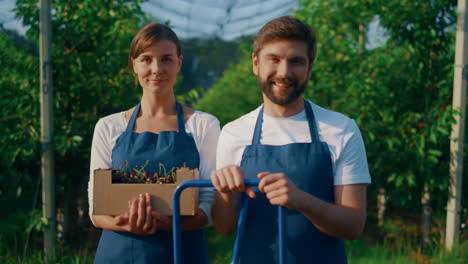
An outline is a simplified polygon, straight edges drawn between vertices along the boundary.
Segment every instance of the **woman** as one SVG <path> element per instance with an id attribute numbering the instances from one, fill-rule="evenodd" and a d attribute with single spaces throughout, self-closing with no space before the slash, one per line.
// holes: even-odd
<path id="1" fill-rule="evenodd" d="M 175 33 L 167 26 L 156 23 L 151 23 L 142 28 L 135 36 L 132 42 L 129 55 L 129 64 L 143 90 L 141 101 L 138 105 L 126 111 L 110 115 L 99 120 L 96 125 L 92 144 L 89 189 L 89 203 L 91 209 L 93 204 L 93 173 L 95 169 L 104 168 L 140 167 L 146 164 L 145 170 L 151 174 L 157 172 L 161 162 L 168 169 L 185 166 L 192 168 L 199 168 L 201 178 L 209 179 L 209 174 L 215 167 L 215 152 L 220 129 L 218 120 L 212 115 L 191 109 L 176 102 L 173 89 L 182 64 L 179 41 Z M 171 218 L 152 211 L 150 197 L 146 194 L 142 194 L 130 201 L 128 213 L 118 216 L 93 215 L 90 208 L 90 216 L 95 226 L 103 229 L 94 263 L 173 263 Z M 208 263 L 205 238 L 201 229 L 209 222 L 211 202 L 214 193 L 208 189 L 200 189 L 199 209 L 194 217 L 182 217 L 182 249 L 187 263 Z"/>

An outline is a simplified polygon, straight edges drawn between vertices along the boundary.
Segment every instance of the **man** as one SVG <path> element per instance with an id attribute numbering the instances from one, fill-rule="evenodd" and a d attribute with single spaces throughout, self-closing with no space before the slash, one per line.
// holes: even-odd
<path id="1" fill-rule="evenodd" d="M 303 92 L 310 77 L 316 53 L 316 42 L 314 33 L 307 25 L 292 17 L 281 17 L 266 24 L 259 32 L 255 39 L 252 57 L 254 72 L 263 95 L 264 104 L 255 110 L 228 124 L 223 128 L 219 140 L 217 154 L 217 170 L 212 173 L 211 179 L 217 191 L 212 210 L 213 224 L 218 233 L 227 235 L 235 231 L 238 217 L 241 193 L 245 192 L 250 198 L 244 239 L 241 244 L 241 263 L 277 263 L 277 219 L 274 205 L 286 206 L 287 254 L 287 263 L 347 263 L 343 239 L 356 239 L 362 232 L 366 217 L 366 189 L 370 179 L 363 140 L 355 122 L 341 114 L 324 109 L 302 98 Z M 243 185 L 243 178 L 256 177 L 261 178 L 257 193 Z"/>

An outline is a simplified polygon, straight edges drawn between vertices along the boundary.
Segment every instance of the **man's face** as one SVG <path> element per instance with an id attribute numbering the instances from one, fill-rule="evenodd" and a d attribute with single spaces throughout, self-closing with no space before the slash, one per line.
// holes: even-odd
<path id="1" fill-rule="evenodd" d="M 307 44 L 303 41 L 285 40 L 277 40 L 268 43 L 256 54 L 252 54 L 253 64 L 253 70 L 258 79 L 259 86 L 266 98 L 275 104 L 282 105 L 288 105 L 296 101 L 303 93 L 310 75 L 312 66 L 309 60 Z"/>

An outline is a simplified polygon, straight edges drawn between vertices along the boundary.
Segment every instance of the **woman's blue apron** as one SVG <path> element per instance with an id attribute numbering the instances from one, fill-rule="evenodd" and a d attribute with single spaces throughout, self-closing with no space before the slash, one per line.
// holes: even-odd
<path id="1" fill-rule="evenodd" d="M 279 146 L 265 145 L 260 144 L 261 132 L 263 120 L 263 106 L 257 118 L 252 144 L 246 147 L 242 157 L 241 165 L 247 177 L 255 177 L 258 173 L 266 171 L 274 173 L 284 172 L 296 186 L 320 199 L 332 203 L 334 202 L 334 193 L 333 172 L 330 153 L 326 142 L 320 142 L 313 112 L 309 103 L 304 101 L 312 143 L 293 143 Z M 317 263 L 324 264 L 329 263 L 338 264 L 347 263 L 344 242 L 343 240 L 329 236 L 318 230 L 306 217 L 296 210 L 286 209 L 287 255 L 287 263 Z M 278 263 L 277 207 L 271 206 L 264 193 L 257 193 L 257 197 L 249 200 L 249 207 L 247 217 L 244 241 L 241 242 L 241 263 Z"/>
<path id="2" fill-rule="evenodd" d="M 141 168 L 149 160 L 144 170 L 152 174 L 159 171 L 159 163 L 161 163 L 169 170 L 174 167 L 186 166 L 190 168 L 199 168 L 199 154 L 192 136 L 186 133 L 182 106 L 176 102 L 178 131 L 161 131 L 158 135 L 150 132 L 137 133 L 133 132 L 137 115 L 140 109 L 140 104 L 137 105 L 125 130 L 117 140 L 112 152 L 112 168 L 117 169 L 126 167 L 131 169 L 137 166 Z M 153 235 L 146 236 L 133 234 L 128 232 L 120 232 L 103 230 L 98 246 L 94 263 L 159 263 L 164 264 L 173 262 L 173 245 L 172 232 L 158 231 Z M 185 256 L 186 263 L 208 263 L 208 254 L 203 230 L 182 232 L 182 251 Z"/>

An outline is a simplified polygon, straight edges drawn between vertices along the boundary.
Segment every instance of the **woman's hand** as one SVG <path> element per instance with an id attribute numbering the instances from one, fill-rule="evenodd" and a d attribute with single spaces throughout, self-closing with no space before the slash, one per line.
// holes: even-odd
<path id="1" fill-rule="evenodd" d="M 129 211 L 123 215 L 115 216 L 110 216 L 104 215 L 92 216 L 96 226 L 104 229 L 116 231 L 124 231 L 142 235 L 150 235 L 155 233 L 158 229 L 158 220 L 161 216 L 159 213 L 152 211 L 151 198 L 149 194 L 144 195 L 140 194 L 138 197 L 129 201 Z"/>
<path id="2" fill-rule="evenodd" d="M 155 233 L 157 229 L 157 223 L 158 215 L 152 211 L 151 198 L 149 194 L 144 195 L 140 193 L 139 197 L 129 201 L 129 205 L 128 222 L 126 226 L 127 231 L 135 234 L 144 235 L 150 235 Z"/>

